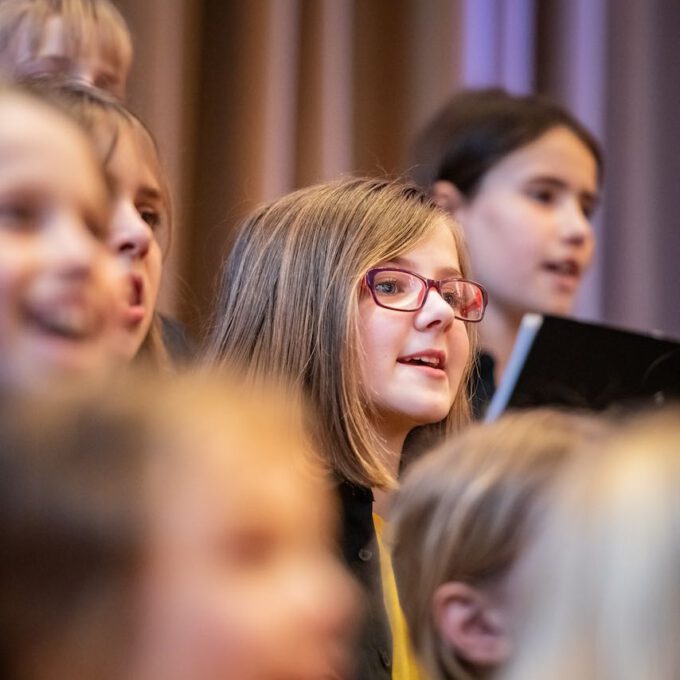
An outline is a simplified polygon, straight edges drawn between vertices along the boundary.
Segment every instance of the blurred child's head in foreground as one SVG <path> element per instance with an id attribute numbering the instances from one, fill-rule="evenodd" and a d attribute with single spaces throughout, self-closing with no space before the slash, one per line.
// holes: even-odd
<path id="1" fill-rule="evenodd" d="M 64 389 L 72 382 L 108 373 L 115 359 L 112 346 L 116 322 L 120 315 L 121 284 L 118 268 L 107 247 L 112 207 L 107 182 L 90 141 L 78 126 L 53 105 L 20 88 L 0 88 L 0 392 L 34 391 L 56 382 Z"/>
<path id="2" fill-rule="evenodd" d="M 677 636 L 680 622 L 680 420 L 678 406 L 637 418 L 617 432 L 594 460 L 577 460 L 560 484 L 556 500 L 544 518 L 538 539 L 521 566 L 521 586 L 526 590 L 528 612 L 519 635 L 517 655 L 502 678 L 527 680 L 579 678 L 585 680 L 633 680 L 641 677 L 668 680 L 678 677 L 680 659 Z"/>
<path id="3" fill-rule="evenodd" d="M 600 434 L 604 426 L 590 418 L 545 409 L 507 415 L 491 425 L 474 425 L 413 465 L 397 495 L 393 513 L 393 561 L 401 601 L 417 654 L 432 680 L 467 680 L 487 677 L 507 660 L 513 645 L 517 598 L 514 568 L 518 557 L 532 541 L 535 518 L 541 511 L 550 487 L 578 446 Z"/>
<path id="4" fill-rule="evenodd" d="M 346 674 L 354 610 L 354 589 L 333 553 L 335 518 L 324 476 L 302 435 L 301 412 L 281 395 L 231 382 L 193 376 L 169 383 L 149 378 L 113 388 L 106 397 L 17 404 L 3 412 L 0 433 L 0 542 L 0 664 L 5 678 L 116 678 L 193 680 L 308 679 Z"/>

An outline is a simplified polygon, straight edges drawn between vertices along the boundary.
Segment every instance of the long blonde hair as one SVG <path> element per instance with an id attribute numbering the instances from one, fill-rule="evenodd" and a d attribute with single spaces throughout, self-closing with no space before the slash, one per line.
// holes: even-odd
<path id="1" fill-rule="evenodd" d="M 530 608 L 516 657 L 502 676 L 504 680 L 574 679 L 585 680 L 674 680 L 680 671 L 680 650 L 677 640 L 680 620 L 680 411 L 677 407 L 645 417 L 622 429 L 596 460 L 578 461 L 564 481 L 557 501 L 547 516 L 539 539 L 524 565 L 525 588 L 531 589 Z"/>
<path id="2" fill-rule="evenodd" d="M 445 216 L 413 185 L 382 179 L 351 178 L 302 189 L 255 211 L 242 225 L 234 247 L 224 266 L 218 304 L 207 353 L 209 360 L 242 367 L 251 377 L 274 376 L 299 386 L 317 409 L 319 421 L 314 429 L 319 449 L 326 454 L 332 470 L 344 479 L 363 486 L 391 487 L 395 481 L 384 461 L 384 445 L 370 423 L 369 404 L 359 372 L 360 341 L 357 323 L 358 297 L 364 275 L 370 267 L 406 252 L 424 240 Z M 468 420 L 467 379 L 463 379 L 449 415 L 443 422 L 422 427 L 423 431 L 443 434 L 456 429 Z M 470 273 L 466 252 L 459 228 L 451 223 L 463 275 Z"/>
<path id="3" fill-rule="evenodd" d="M 436 590 L 447 582 L 459 581 L 481 588 L 492 585 L 508 573 L 531 534 L 534 516 L 541 510 L 543 497 L 578 445 L 599 435 L 604 426 L 586 416 L 572 415 L 548 409 L 538 409 L 507 415 L 490 425 L 476 424 L 413 465 L 396 496 L 391 515 L 392 530 L 390 540 L 399 595 L 415 649 L 431 680 L 470 680 L 485 675 L 461 658 L 438 634 L 433 614 L 433 603 Z"/>

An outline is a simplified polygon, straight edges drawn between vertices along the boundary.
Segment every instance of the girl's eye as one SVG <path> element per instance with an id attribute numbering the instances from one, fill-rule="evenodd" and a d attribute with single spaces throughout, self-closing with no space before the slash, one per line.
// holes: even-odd
<path id="1" fill-rule="evenodd" d="M 587 220 L 591 219 L 595 210 L 595 203 L 590 201 L 586 201 L 581 203 L 581 209 L 583 214 Z"/>
<path id="2" fill-rule="evenodd" d="M 401 291 L 397 281 L 395 280 L 382 280 L 375 283 L 374 286 L 375 292 L 380 295 L 393 295 L 397 294 Z"/>
<path id="3" fill-rule="evenodd" d="M 457 292 L 449 291 L 444 291 L 442 295 L 443 298 L 452 308 L 457 309 L 462 306 L 462 298 Z"/>
<path id="4" fill-rule="evenodd" d="M 22 230 L 34 226 L 37 222 L 37 215 L 34 208 L 24 203 L 20 202 L 9 201 L 5 203 L 0 203 L 0 226 L 4 229 Z"/>
<path id="5" fill-rule="evenodd" d="M 153 230 L 155 230 L 160 226 L 162 221 L 161 214 L 156 210 L 148 208 L 138 208 L 138 212 L 143 221 Z"/>
<path id="6" fill-rule="evenodd" d="M 528 193 L 529 197 L 535 201 L 544 205 L 551 205 L 555 203 L 558 197 L 557 193 L 554 189 L 548 188 L 538 187 L 529 190 Z"/>
<path id="7" fill-rule="evenodd" d="M 111 91 L 114 87 L 118 85 L 116 77 L 110 74 L 106 73 L 100 73 L 95 77 L 95 81 L 94 85 L 100 89 L 107 91 Z"/>

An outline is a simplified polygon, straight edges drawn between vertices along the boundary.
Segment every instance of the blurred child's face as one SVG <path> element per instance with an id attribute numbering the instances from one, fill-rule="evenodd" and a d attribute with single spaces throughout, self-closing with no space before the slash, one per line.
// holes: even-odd
<path id="1" fill-rule="evenodd" d="M 121 352 L 125 358 L 131 359 L 137 354 L 151 326 L 159 290 L 162 267 L 162 252 L 158 237 L 169 228 L 167 207 L 158 175 L 157 165 L 152 163 L 151 159 L 155 160 L 155 151 L 145 131 L 133 124 L 123 123 L 119 125 L 119 132 L 112 157 L 107 164 L 107 170 L 114 183 L 114 210 L 111 224 L 110 245 L 124 269 L 126 278 L 126 293 L 120 337 Z"/>
<path id="2" fill-rule="evenodd" d="M 166 680 L 308 680 L 348 677 L 349 650 L 356 604 L 354 587 L 331 550 L 334 535 L 328 498 L 318 486 L 278 455 L 270 457 L 246 444 L 231 454 L 222 443 L 203 440 L 193 442 L 192 459 L 156 487 L 151 556 L 146 579 L 147 616 L 142 636 L 140 680 L 162 677 Z"/>
<path id="3" fill-rule="evenodd" d="M 486 173 L 476 194 L 458 208 L 457 213 L 465 229 L 474 271 L 478 279 L 489 291 L 489 311 L 518 320 L 527 311 L 566 315 L 571 311 L 584 274 L 590 265 L 594 250 L 594 234 L 590 220 L 598 195 L 598 169 L 592 153 L 576 135 L 565 127 L 555 127 L 533 142 L 508 154 Z"/>
<path id="4" fill-rule="evenodd" d="M 113 63 L 104 53 L 97 40 L 96 26 L 90 27 L 89 35 L 85 36 L 74 55 L 74 46 L 69 45 L 62 18 L 54 15 L 46 22 L 41 40 L 36 50 L 31 49 L 28 33 L 21 37 L 17 46 L 13 67 L 15 78 L 19 79 L 48 76 L 56 76 L 77 80 L 104 90 L 122 99 L 124 98 L 128 73 L 131 63 L 131 54 L 121 54 L 120 63 Z"/>
<path id="5" fill-rule="evenodd" d="M 29 389 L 55 379 L 96 374 L 109 366 L 112 328 L 119 292 L 116 288 L 115 264 L 105 246 L 109 217 L 109 203 L 101 171 L 85 138 L 77 128 L 43 105 L 18 95 L 5 94 L 0 97 L 0 383 L 12 389 Z"/>

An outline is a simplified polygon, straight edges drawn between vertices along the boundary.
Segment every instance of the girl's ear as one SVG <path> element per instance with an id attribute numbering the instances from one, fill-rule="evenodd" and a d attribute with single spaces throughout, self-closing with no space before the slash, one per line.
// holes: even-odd
<path id="1" fill-rule="evenodd" d="M 433 615 L 438 635 L 459 657 L 477 666 L 495 668 L 508 660 L 511 648 L 511 641 L 508 630 L 506 613 L 500 603 L 495 603 L 488 592 L 461 582 L 446 582 L 436 590 L 433 599 Z"/>
<path id="2" fill-rule="evenodd" d="M 436 180 L 431 188 L 431 194 L 434 201 L 439 207 L 445 210 L 452 215 L 462 206 L 464 199 L 461 193 L 454 184 L 447 180 Z"/>

